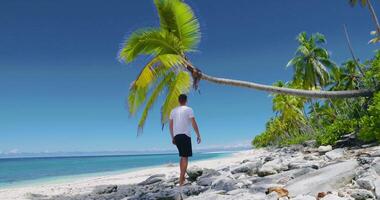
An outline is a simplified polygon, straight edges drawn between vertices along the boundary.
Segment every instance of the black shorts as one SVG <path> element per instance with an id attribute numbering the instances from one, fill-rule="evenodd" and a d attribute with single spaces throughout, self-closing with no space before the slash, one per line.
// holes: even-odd
<path id="1" fill-rule="evenodd" d="M 175 143 L 179 152 L 179 156 L 182 157 L 191 157 L 192 155 L 192 151 L 191 138 L 185 134 L 179 134 L 174 137 L 174 139 Z"/>

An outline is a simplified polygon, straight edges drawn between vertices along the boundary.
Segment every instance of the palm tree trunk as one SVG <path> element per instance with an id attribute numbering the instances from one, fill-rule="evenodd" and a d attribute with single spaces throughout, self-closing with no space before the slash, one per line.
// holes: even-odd
<path id="1" fill-rule="evenodd" d="M 267 92 L 274 93 L 290 95 L 297 96 L 312 98 L 344 98 L 363 97 L 372 96 L 374 91 L 367 89 L 354 90 L 338 91 L 317 91 L 297 89 L 287 88 L 261 84 L 252 82 L 236 80 L 223 78 L 214 77 L 200 72 L 200 78 L 207 81 L 218 84 L 227 85 L 246 88 L 254 89 Z"/>
<path id="2" fill-rule="evenodd" d="M 371 14 L 371 16 L 375 24 L 377 33 L 377 36 L 380 37 L 380 24 L 377 17 L 376 13 L 372 5 L 371 0 L 367 0 L 369 10 Z"/>
<path id="3" fill-rule="evenodd" d="M 344 30 L 346 38 L 347 43 L 352 57 L 354 61 L 362 76 L 364 77 L 365 75 L 356 57 L 355 56 L 351 43 L 348 32 L 346 25 L 344 23 L 343 27 L 344 25 Z"/>
<path id="4" fill-rule="evenodd" d="M 258 90 L 273 93 L 288 95 L 298 96 L 312 98 L 344 98 L 365 97 L 369 97 L 373 95 L 374 91 L 369 89 L 352 90 L 338 91 L 322 91 L 306 90 L 289 88 L 267 85 L 251 82 L 231 79 L 221 78 L 208 75 L 202 72 L 197 68 L 189 61 L 185 58 L 184 60 L 185 64 L 185 69 L 190 72 L 194 80 L 195 85 L 201 79 L 214 83 L 218 84 L 227 85 L 246 88 Z"/>

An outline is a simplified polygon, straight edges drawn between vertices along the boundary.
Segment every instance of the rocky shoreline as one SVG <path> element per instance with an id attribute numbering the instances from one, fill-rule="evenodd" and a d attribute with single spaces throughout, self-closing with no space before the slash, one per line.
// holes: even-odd
<path id="1" fill-rule="evenodd" d="M 121 185 L 110 185 L 98 186 L 91 193 L 71 196 L 59 195 L 49 196 L 30 194 L 29 199 L 74 200 L 109 200 L 174 199 L 187 199 L 192 200 L 215 199 L 284 200 L 288 199 L 299 200 L 335 200 L 354 199 L 358 200 L 373 199 L 380 199 L 380 146 L 366 146 L 347 148 L 338 148 L 334 149 L 330 146 L 313 147 L 314 142 L 309 142 L 302 145 L 296 145 L 291 147 L 258 149 L 249 158 L 236 163 L 231 163 L 225 166 L 212 169 L 193 166 L 188 170 L 188 181 L 183 187 L 181 192 L 178 188 L 178 175 L 156 174 L 137 184 Z"/>

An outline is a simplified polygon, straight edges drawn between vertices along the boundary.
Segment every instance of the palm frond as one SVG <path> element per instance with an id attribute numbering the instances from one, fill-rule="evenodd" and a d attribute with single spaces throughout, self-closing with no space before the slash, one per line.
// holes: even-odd
<path id="1" fill-rule="evenodd" d="M 180 66 L 184 64 L 184 60 L 181 56 L 173 54 L 163 54 L 165 55 L 160 55 L 154 58 L 145 65 L 143 69 L 140 73 L 136 79 L 135 84 L 138 87 L 147 87 L 152 84 L 156 77 L 163 74 L 164 73 L 169 69 L 176 66 Z"/>
<path id="2" fill-rule="evenodd" d="M 133 32 L 125 42 L 122 48 L 119 53 L 119 59 L 126 62 L 130 62 L 134 60 L 137 56 L 142 55 L 153 55 L 155 56 L 163 54 L 180 54 L 184 49 L 182 44 L 176 36 L 171 33 L 167 31 L 156 28 L 150 28 L 146 29 L 141 29 Z"/>
<path id="3" fill-rule="evenodd" d="M 177 106 L 178 106 L 178 97 L 179 95 L 184 93 L 188 93 L 191 87 L 191 79 L 190 75 L 186 72 L 184 71 L 180 71 L 176 76 L 176 78 L 170 83 L 168 93 L 166 97 L 165 101 L 161 109 L 161 122 L 163 125 L 167 123 L 171 110 Z"/>
<path id="4" fill-rule="evenodd" d="M 142 111 L 142 115 L 138 124 L 138 134 L 141 133 L 145 124 L 148 114 L 154 103 L 157 99 L 159 95 L 163 90 L 165 87 L 172 79 L 175 75 L 175 73 L 173 72 L 169 72 L 169 73 L 165 75 L 165 76 L 157 85 L 153 90 L 149 99 L 146 104 L 143 113 Z"/>
<path id="5" fill-rule="evenodd" d="M 136 113 L 138 109 L 145 101 L 146 96 L 148 92 L 148 88 L 143 88 L 135 87 L 137 86 L 133 83 L 130 89 L 128 97 L 128 108 L 130 116 L 134 116 Z"/>
<path id="6" fill-rule="evenodd" d="M 200 28 L 199 23 L 192 10 L 188 5 L 180 0 L 154 0 L 155 4 L 157 8 L 160 19 L 160 26 L 169 32 L 174 34 L 182 43 L 186 51 L 190 51 L 195 49 L 196 45 L 200 42 Z"/>

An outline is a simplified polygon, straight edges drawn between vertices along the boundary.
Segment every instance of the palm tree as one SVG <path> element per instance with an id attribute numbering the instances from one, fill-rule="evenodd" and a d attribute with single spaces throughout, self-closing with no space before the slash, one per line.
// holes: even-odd
<path id="1" fill-rule="evenodd" d="M 348 90 L 359 89 L 360 83 L 360 75 L 357 71 L 356 65 L 355 61 L 351 60 L 345 62 L 342 67 L 335 67 L 331 70 L 331 74 L 332 82 L 331 80 L 332 85 L 331 90 Z"/>
<path id="2" fill-rule="evenodd" d="M 181 93 L 187 93 L 192 85 L 196 89 L 200 79 L 219 84 L 255 89 L 275 93 L 285 94 L 315 98 L 345 98 L 361 96 L 370 96 L 374 92 L 370 90 L 340 91 L 313 91 L 279 87 L 255 83 L 244 81 L 221 78 L 210 76 L 202 72 L 191 63 L 187 56 L 188 53 L 195 51 L 201 35 L 198 21 L 190 7 L 181 0 L 153 0 L 158 12 L 160 22 L 160 26 L 156 28 L 147 28 L 138 30 L 132 33 L 126 40 L 119 53 L 119 59 L 128 63 L 133 62 L 139 55 L 147 55 L 151 56 L 149 61 L 143 68 L 139 75 L 131 85 L 128 99 L 129 111 L 131 115 L 135 115 L 138 109 L 146 102 L 146 104 L 139 125 L 139 131 L 143 128 L 147 115 L 160 93 L 166 92 L 164 103 L 161 108 L 161 121 L 163 125 L 168 121 L 169 111 L 177 105 L 177 96 Z M 148 100 L 145 98 L 150 94 Z"/>
<path id="3" fill-rule="evenodd" d="M 306 33 L 303 32 L 298 35 L 297 39 L 299 43 L 299 47 L 297 49 L 295 57 L 289 61 L 287 67 L 293 66 L 295 71 L 293 81 L 296 82 L 300 82 L 304 89 L 318 89 L 324 87 L 328 81 L 329 76 L 328 67 L 330 69 L 336 65 L 333 62 L 329 60 L 329 55 L 326 49 L 325 49 L 320 46 L 326 42 L 325 37 L 319 33 L 312 35 L 308 38 Z"/>
<path id="4" fill-rule="evenodd" d="M 375 43 L 380 41 L 380 24 L 377 17 L 376 13 L 371 2 L 371 0 L 353 0 L 349 0 L 349 4 L 352 6 L 355 6 L 360 1 L 360 5 L 363 7 L 366 7 L 368 4 L 368 8 L 371 15 L 371 17 L 374 22 L 376 29 L 377 30 L 373 33 L 371 33 L 377 36 L 377 37 L 371 40 L 370 43 Z"/>

